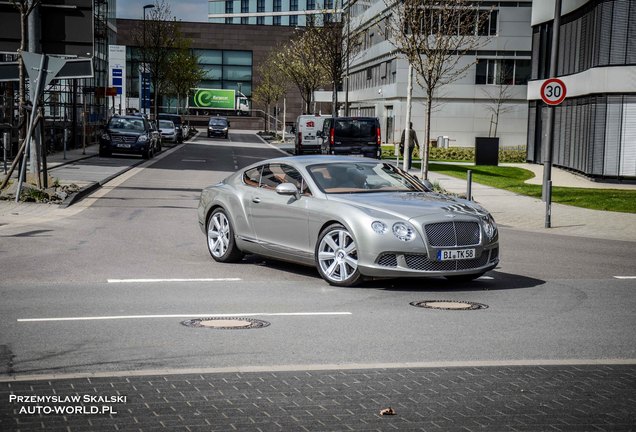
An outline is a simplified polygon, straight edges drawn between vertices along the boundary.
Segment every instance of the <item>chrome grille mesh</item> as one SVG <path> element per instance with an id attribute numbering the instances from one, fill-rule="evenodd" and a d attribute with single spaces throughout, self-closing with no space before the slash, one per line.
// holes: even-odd
<path id="1" fill-rule="evenodd" d="M 480 238 L 480 228 L 478 222 L 449 221 L 451 222 L 445 222 L 425 225 L 424 227 L 429 243 L 435 247 L 444 247 L 467 246 L 475 245 L 479 244 Z"/>
<path id="2" fill-rule="evenodd" d="M 397 258 L 395 254 L 385 254 L 380 257 L 377 261 L 378 264 L 382 266 L 389 267 L 396 267 L 397 265 Z"/>
<path id="3" fill-rule="evenodd" d="M 131 144 L 136 142 L 138 138 L 137 136 L 116 135 L 112 135 L 112 141 L 115 143 L 129 143 Z"/>

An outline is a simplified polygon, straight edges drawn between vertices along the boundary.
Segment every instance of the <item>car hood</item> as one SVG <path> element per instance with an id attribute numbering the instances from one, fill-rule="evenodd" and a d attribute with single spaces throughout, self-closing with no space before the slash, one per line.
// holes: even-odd
<path id="1" fill-rule="evenodd" d="M 392 215 L 399 218 L 416 219 L 432 215 L 449 215 L 453 217 L 462 215 L 466 216 L 481 217 L 487 216 L 488 212 L 478 205 L 469 201 L 432 192 L 381 192 L 379 193 L 361 193 L 329 195 L 328 199 L 353 205 L 370 214 L 379 212 Z"/>

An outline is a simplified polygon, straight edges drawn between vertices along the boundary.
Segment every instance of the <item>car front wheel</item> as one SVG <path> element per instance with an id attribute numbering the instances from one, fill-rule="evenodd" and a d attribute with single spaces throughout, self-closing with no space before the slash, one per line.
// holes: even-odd
<path id="1" fill-rule="evenodd" d="M 329 284 L 337 286 L 353 286 L 357 284 L 363 279 L 358 269 L 358 257 L 357 246 L 354 237 L 345 227 L 340 224 L 332 224 L 321 232 L 318 241 L 315 254 L 318 270 L 320 274 Z"/>
<path id="2" fill-rule="evenodd" d="M 209 251 L 212 257 L 215 261 L 227 263 L 239 261 L 243 255 L 236 245 L 232 225 L 224 209 L 218 208 L 211 213 L 208 219 L 207 226 L 207 242 Z"/>

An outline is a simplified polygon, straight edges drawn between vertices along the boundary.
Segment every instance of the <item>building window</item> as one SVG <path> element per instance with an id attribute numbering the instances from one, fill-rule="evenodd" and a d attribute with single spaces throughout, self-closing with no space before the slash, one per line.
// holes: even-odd
<path id="1" fill-rule="evenodd" d="M 265 12 L 265 0 L 257 0 L 257 12 Z"/>
<path id="2" fill-rule="evenodd" d="M 293 15 L 289 17 L 289 25 L 293 27 L 299 26 L 298 25 L 298 17 L 297 15 Z"/>
<path id="3" fill-rule="evenodd" d="M 530 60 L 514 59 L 477 59 L 475 84 L 516 85 L 526 85 L 530 76 L 531 63 Z"/>
<path id="4" fill-rule="evenodd" d="M 307 0 L 306 5 L 306 9 L 309 10 L 315 10 L 316 8 L 316 1 L 314 0 Z"/>
<path id="5" fill-rule="evenodd" d="M 259 25 L 264 25 L 264 17 L 260 16 L 259 15 L 256 19 L 256 23 Z"/>

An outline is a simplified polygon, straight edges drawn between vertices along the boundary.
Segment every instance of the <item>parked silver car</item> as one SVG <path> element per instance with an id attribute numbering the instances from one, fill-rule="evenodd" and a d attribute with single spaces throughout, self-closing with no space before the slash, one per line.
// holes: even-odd
<path id="1" fill-rule="evenodd" d="M 372 159 L 343 156 L 296 156 L 263 161 L 238 171 L 220 183 L 203 189 L 198 208 L 198 223 L 206 236 L 209 251 L 213 259 L 220 262 L 237 262 L 246 252 L 313 266 L 328 283 L 340 286 L 352 286 L 367 278 L 442 276 L 463 281 L 471 280 L 496 267 L 499 261 L 498 230 L 492 216 L 476 203 L 433 192 L 415 177 L 389 163 Z"/>
<path id="2" fill-rule="evenodd" d="M 177 135 L 177 131 L 174 122 L 170 120 L 159 120 L 159 129 L 161 133 L 162 139 L 167 142 L 171 142 L 176 143 L 178 140 Z"/>

